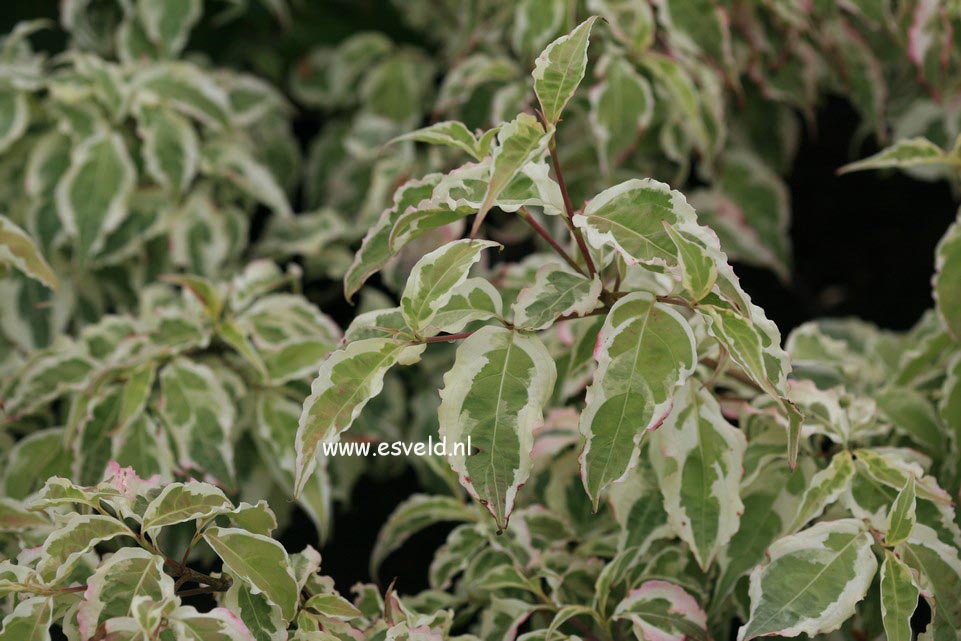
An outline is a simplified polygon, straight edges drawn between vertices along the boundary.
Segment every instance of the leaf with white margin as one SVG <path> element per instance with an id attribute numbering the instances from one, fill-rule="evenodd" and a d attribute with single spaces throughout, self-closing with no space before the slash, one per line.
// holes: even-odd
<path id="1" fill-rule="evenodd" d="M 11 265 L 28 276 L 52 289 L 58 289 L 58 280 L 55 274 L 30 236 L 6 216 L 0 215 L 0 265 Z"/>
<path id="2" fill-rule="evenodd" d="M 200 613 L 192 607 L 182 606 L 172 612 L 169 617 L 172 627 L 177 633 L 177 638 L 186 641 L 254 641 L 254 637 L 241 619 L 228 609 L 218 607 L 206 613 Z"/>
<path id="3" fill-rule="evenodd" d="M 496 203 L 498 198 L 513 179 L 527 164 L 539 159 L 543 155 L 554 132 L 553 127 L 546 130 L 533 115 L 521 113 L 512 121 L 502 126 L 497 135 L 497 144 L 494 148 L 491 161 L 492 167 L 484 198 L 478 210 L 473 226 L 472 234 L 475 234 L 487 213 Z"/>
<path id="4" fill-rule="evenodd" d="M 173 597 L 175 591 L 174 580 L 164 572 L 163 559 L 140 548 L 126 547 L 119 550 L 102 563 L 87 581 L 87 587 L 78 611 L 78 627 L 82 638 L 87 639 L 93 636 L 101 623 L 109 619 L 133 616 L 133 600 L 138 597 L 146 597 L 158 602 Z"/>
<path id="5" fill-rule="evenodd" d="M 862 523 L 854 518 L 819 523 L 802 532 L 779 539 L 768 550 L 769 561 L 752 572 L 750 582 L 751 607 L 749 621 L 739 629 L 738 641 L 746 641 L 761 636 L 773 635 L 792 637 L 802 634 L 815 635 L 834 631 L 855 613 L 856 606 L 864 597 L 876 573 L 877 561 L 871 548 L 873 539 Z"/>
<path id="6" fill-rule="evenodd" d="M 936 249 L 936 271 L 934 279 L 934 296 L 938 312 L 948 330 L 956 340 L 961 340 L 961 287 L 957 287 L 961 280 L 961 213 L 959 218 L 951 225 L 940 241 Z"/>
<path id="7" fill-rule="evenodd" d="M 24 92 L 16 91 L 6 87 L 0 94 L 0 153 L 7 151 L 26 131 L 29 124 L 29 107 L 27 96 Z"/>
<path id="8" fill-rule="evenodd" d="M 690 295 L 693 302 L 698 302 L 707 296 L 712 290 L 717 280 L 718 270 L 715 258 L 702 244 L 684 232 L 664 222 L 664 226 L 667 233 L 676 248 L 682 285 Z"/>
<path id="9" fill-rule="evenodd" d="M 947 367 L 947 374 L 941 388 L 939 411 L 942 422 L 950 430 L 956 446 L 961 446 L 961 352 L 952 358 Z"/>
<path id="10" fill-rule="evenodd" d="M 26 509 L 20 502 L 5 496 L 0 496 L 0 532 L 15 532 L 39 528 L 49 527 L 51 523 L 43 514 Z"/>
<path id="11" fill-rule="evenodd" d="M 606 174 L 613 170 L 635 146 L 643 131 L 650 123 L 654 113 L 655 102 L 650 83 L 638 73 L 633 65 L 622 56 L 604 57 L 598 67 L 598 72 L 604 76 L 602 82 L 591 88 L 589 95 L 590 105 L 589 120 L 596 142 L 602 172 Z"/>
<path id="12" fill-rule="evenodd" d="M 182 464 L 197 468 L 225 483 L 232 483 L 234 478 L 233 434 L 235 426 L 235 406 L 222 381 L 210 366 L 180 357 L 168 363 L 160 373 L 161 400 L 160 413 L 178 447 L 178 453 Z"/>
<path id="13" fill-rule="evenodd" d="M 186 190 L 196 173 L 199 160 L 199 143 L 197 135 L 191 123 L 184 117 L 171 110 L 142 105 L 138 112 L 138 132 L 143 140 L 142 153 L 145 168 L 152 178 L 159 184 L 170 189 L 179 194 Z"/>
<path id="14" fill-rule="evenodd" d="M 885 541 L 886 545 L 895 545 L 908 539 L 917 520 L 916 511 L 916 484 L 914 476 L 909 476 L 904 488 L 900 491 L 888 514 Z"/>
<path id="15" fill-rule="evenodd" d="M 828 466 L 815 474 L 808 484 L 794 520 L 787 529 L 788 532 L 795 532 L 805 525 L 812 519 L 820 515 L 827 506 L 833 504 L 850 486 L 856 470 L 853 458 L 850 452 L 842 451 L 835 455 Z"/>
<path id="16" fill-rule="evenodd" d="M 902 168 L 933 164 L 948 164 L 952 159 L 937 145 L 924 137 L 915 137 L 896 141 L 894 144 L 867 158 L 846 165 L 837 170 L 839 174 L 858 171 L 888 168 Z"/>
<path id="17" fill-rule="evenodd" d="M 917 607 L 919 592 L 910 569 L 891 551 L 885 550 L 880 575 L 880 598 L 883 626 L 888 641 L 912 641 L 912 633 L 910 621 Z"/>
<path id="18" fill-rule="evenodd" d="M 348 429 L 369 400 L 381 392 L 385 373 L 396 363 L 408 364 L 416 361 L 426 347 L 382 338 L 370 338 L 351 343 L 344 349 L 333 352 L 321 365 L 319 373 L 312 383 L 310 395 L 304 402 L 295 441 L 296 455 L 294 493 L 299 498 L 315 466 L 318 447 L 321 442 L 338 438 L 340 433 Z"/>
<path id="19" fill-rule="evenodd" d="M 398 505 L 391 514 L 378 533 L 370 559 L 370 572 L 372 577 L 376 577 L 381 563 L 394 551 L 398 549 L 412 536 L 421 530 L 439 522 L 473 522 L 476 518 L 475 512 L 471 507 L 455 497 L 435 495 L 414 494 Z"/>
<path id="20" fill-rule="evenodd" d="M 679 192 L 670 189 L 667 184 L 650 179 L 631 179 L 603 191 L 588 202 L 583 212 L 573 217 L 574 226 L 583 230 L 587 238 L 593 246 L 600 249 L 607 245 L 613 246 L 628 263 L 672 266 L 677 264 L 677 250 L 665 227 L 683 223 L 696 224 L 696 216 L 694 211 Z"/>
<path id="21" fill-rule="evenodd" d="M 287 641 L 287 625 L 279 607 L 271 602 L 263 593 L 257 592 L 243 581 L 235 581 L 224 595 L 223 606 L 240 617 L 256 641 Z"/>
<path id="22" fill-rule="evenodd" d="M 121 522 L 108 516 L 71 514 L 63 527 L 49 536 L 42 547 L 40 560 L 36 568 L 46 584 L 54 584 L 68 575 L 80 560 L 83 555 L 97 544 L 121 536 L 133 536 L 132 532 Z"/>
<path id="23" fill-rule="evenodd" d="M 289 622 L 296 613 L 299 593 L 287 553 L 281 545 L 273 539 L 237 528 L 212 527 L 204 531 L 203 538 L 223 561 L 227 570 L 237 578 L 243 579 L 258 591 L 264 593 L 271 602 L 280 607 L 285 619 Z"/>
<path id="24" fill-rule="evenodd" d="M 127 201 L 136 185 L 136 170 L 123 140 L 119 134 L 97 133 L 75 147 L 71 154 L 70 166 L 57 185 L 55 195 L 57 213 L 68 234 L 76 238 L 76 256 L 82 261 L 89 259 L 99 251 L 109 233 L 117 229 L 128 215 Z"/>
<path id="25" fill-rule="evenodd" d="M 743 471 L 743 458 L 747 443 L 744 434 L 725 420 L 717 400 L 698 383 L 690 380 L 676 393 L 673 407 L 661 427 L 652 434 L 650 449 L 651 463 L 658 477 L 669 521 L 680 536 L 691 548 L 700 567 L 706 571 L 713 561 L 720 547 L 726 544 L 737 531 L 744 507 L 740 497 L 740 482 Z"/>
<path id="26" fill-rule="evenodd" d="M 697 359 L 694 335 L 687 321 L 672 307 L 657 302 L 652 294 L 637 292 L 622 298 L 612 307 L 601 330 L 595 352 L 598 363 L 593 382 L 587 391 L 585 409 L 581 415 L 579 429 L 587 441 L 580 455 L 582 482 L 596 509 L 602 492 L 610 483 L 621 480 L 638 461 L 640 441 L 646 433 L 660 425 L 670 411 L 675 390 L 693 373 Z"/>
<path id="27" fill-rule="evenodd" d="M 137 10 L 140 18 L 140 22 L 151 41 L 171 54 L 175 55 L 181 51 L 185 45 L 190 32 L 196 22 L 200 19 L 203 9 L 202 0 L 137 0 Z"/>
<path id="28" fill-rule="evenodd" d="M 897 546 L 895 551 L 906 564 L 920 575 L 919 586 L 921 591 L 932 604 L 938 618 L 942 618 L 957 634 L 961 629 L 961 600 L 957 599 L 961 591 L 961 557 L 957 548 L 940 540 L 934 530 L 918 522 L 914 527 L 908 540 Z"/>
<path id="29" fill-rule="evenodd" d="M 0 641 L 50 641 L 51 637 L 49 630 L 53 622 L 54 599 L 50 597 L 33 597 L 22 601 L 2 620 L 2 630 L 0 630 Z"/>
<path id="30" fill-rule="evenodd" d="M 327 593 L 313 595 L 304 603 L 304 608 L 313 610 L 326 617 L 349 620 L 363 615 L 355 606 L 338 594 Z"/>
<path id="31" fill-rule="evenodd" d="M 543 421 L 543 409 L 553 391 L 557 369 L 548 351 L 536 337 L 489 325 L 467 338 L 457 349 L 454 365 L 445 375 L 438 415 L 441 435 L 448 444 L 448 461 L 469 493 L 487 507 L 501 531 L 506 528 L 518 489 L 530 475 L 534 428 Z"/>
<path id="32" fill-rule="evenodd" d="M 205 173 L 220 177 L 233 184 L 252 198 L 268 207 L 277 215 L 288 220 L 293 219 L 293 212 L 285 191 L 268 168 L 247 149 L 236 143 L 219 141 L 205 146 L 202 151 L 201 168 Z"/>
<path id="33" fill-rule="evenodd" d="M 707 615 L 692 596 L 679 586 L 660 580 L 649 580 L 634 589 L 617 605 L 612 618 L 631 621 L 637 638 L 643 640 L 647 639 L 661 641 L 684 641 L 689 638 L 698 641 L 706 641 L 711 638 L 707 631 Z"/>
<path id="34" fill-rule="evenodd" d="M 584 76 L 588 59 L 587 54 L 590 32 L 598 16 L 592 16 L 583 22 L 570 33 L 560 37 L 547 46 L 536 60 L 532 76 L 534 80 L 534 89 L 539 101 L 545 120 L 551 125 L 556 125 L 565 107 L 573 96 Z"/>
<path id="35" fill-rule="evenodd" d="M 469 323 L 503 317 L 503 303 L 501 294 L 487 279 L 474 277 L 467 279 L 453 290 L 450 300 L 436 314 L 428 327 L 420 333 L 426 337 L 441 332 L 452 333 L 461 332 Z"/>
<path id="36" fill-rule="evenodd" d="M 391 142 L 413 141 L 446 146 L 461 150 L 477 160 L 481 159 L 486 152 L 474 134 L 461 121 L 442 121 L 395 138 Z"/>
<path id="37" fill-rule="evenodd" d="M 145 532 L 158 528 L 189 521 L 204 519 L 232 510 L 233 506 L 220 489 L 210 484 L 191 481 L 186 483 L 172 483 L 164 487 L 160 494 L 149 503 L 143 515 L 142 528 Z"/>
<path id="38" fill-rule="evenodd" d="M 538 269 L 534 283 L 522 289 L 512 306 L 514 325 L 518 328 L 535 331 L 545 329 L 554 323 L 558 317 L 571 315 L 582 316 L 586 315 L 601 305 L 599 298 L 603 286 L 599 277 L 587 278 L 565 267 L 559 263 L 548 263 Z"/>
<path id="39" fill-rule="evenodd" d="M 480 260 L 482 251 L 488 248 L 500 246 L 497 242 L 489 241 L 463 239 L 446 244 L 422 257 L 411 270 L 404 290 L 401 297 L 401 309 L 409 327 L 416 333 L 428 325 L 436 314 L 449 302 L 455 289 L 466 280 L 471 267 Z"/>
<path id="40" fill-rule="evenodd" d="M 442 174 L 431 174 L 420 179 L 406 182 L 394 192 L 392 205 L 382 212 L 379 219 L 367 232 L 353 262 L 344 276 L 344 285 L 345 297 L 349 301 L 369 277 L 384 267 L 393 255 L 390 244 L 391 233 L 398 218 L 411 207 L 431 198 L 435 186 L 442 178 Z"/>
<path id="41" fill-rule="evenodd" d="M 209 75 L 193 64 L 180 61 L 176 62 L 157 62 L 143 67 L 133 78 L 135 89 L 146 92 L 154 101 L 168 103 L 181 112 L 215 129 L 225 129 L 229 127 L 230 119 L 229 97 L 225 90 L 216 84 Z"/>

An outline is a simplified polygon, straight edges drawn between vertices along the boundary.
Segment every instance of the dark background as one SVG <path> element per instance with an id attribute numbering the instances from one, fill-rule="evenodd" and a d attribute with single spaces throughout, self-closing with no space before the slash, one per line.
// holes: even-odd
<path id="1" fill-rule="evenodd" d="M 892 330 L 907 330 L 932 304 L 930 292 L 934 247 L 956 215 L 956 204 L 946 183 L 922 183 L 896 172 L 868 172 L 836 176 L 837 167 L 878 150 L 872 140 L 852 151 L 852 138 L 859 120 L 852 108 L 841 99 L 830 99 L 818 110 L 815 127 L 808 127 L 788 181 L 792 198 L 793 217 L 791 235 L 794 258 L 792 281 L 784 284 L 767 270 L 736 266 L 744 288 L 778 325 L 784 335 L 804 321 L 823 316 L 856 316 Z M 309 1 L 290 29 L 281 34 L 279 24 L 253 0 L 249 14 L 227 26 L 201 25 L 192 38 L 188 49 L 204 51 L 217 61 L 279 79 L 285 78 L 288 66 L 313 45 L 335 43 L 359 29 L 379 29 L 401 42 L 419 40 L 404 28 L 386 0 L 355 2 Z M 336 510 L 334 539 L 322 549 L 324 572 L 336 578 L 338 588 L 345 593 L 356 582 L 369 580 L 367 564 L 377 532 L 395 506 L 419 487 L 411 471 L 384 482 L 365 478 L 356 487 L 350 507 Z M 398 590 L 407 594 L 425 587 L 427 567 L 434 550 L 442 543 L 448 528 L 438 525 L 415 537 L 383 564 L 381 578 L 384 585 L 396 576 Z M 41 17 L 57 18 L 57 2 L 11 0 L 0 9 L 0 30 L 5 33 L 19 20 Z M 293 551 L 317 540 L 311 524 L 304 514 L 298 514 L 293 525 L 280 539 Z M 321 115 L 307 111 L 298 115 L 295 127 L 305 146 L 323 123 Z M 34 37 L 40 47 L 56 51 L 66 39 L 58 29 Z"/>

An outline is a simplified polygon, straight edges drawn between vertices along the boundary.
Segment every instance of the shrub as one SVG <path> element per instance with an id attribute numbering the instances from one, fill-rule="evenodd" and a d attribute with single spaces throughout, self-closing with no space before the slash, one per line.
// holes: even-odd
<path id="1" fill-rule="evenodd" d="M 811 320 L 785 338 L 740 284 L 729 255 L 788 274 L 787 196 L 781 175 L 791 165 L 797 113 L 812 110 L 826 89 L 842 89 L 877 136 L 916 125 L 923 92 L 952 92 L 954 8 L 794 7 L 664 1 L 648 4 L 587 2 L 594 15 L 555 38 L 571 18 L 563 4 L 526 1 L 464 16 L 448 3 L 410 3 L 403 15 L 425 33 L 446 9 L 452 26 L 426 41 L 451 68 L 438 80 L 424 53 L 371 32 L 310 53 L 290 80 L 294 96 L 332 114 L 308 155 L 305 214 L 293 218 L 283 190 L 245 136 L 262 121 L 234 122 L 204 144 L 242 150 L 213 157 L 232 163 L 173 188 L 144 164 L 164 207 L 204 188 L 240 208 L 257 199 L 277 210 L 262 234 L 216 266 L 166 263 L 136 287 L 136 304 L 112 298 L 72 329 L 5 356 L 1 447 L 6 449 L 0 504 L 0 592 L 7 612 L 0 639 L 47 638 L 53 625 L 71 639 L 464 639 L 546 641 L 556 636 L 594 641 L 822 636 L 908 640 L 921 624 L 927 640 L 961 635 L 961 524 L 953 503 L 961 488 L 961 217 L 948 229 L 935 252 L 934 307 L 908 332 L 894 333 L 854 319 Z M 327 457 L 321 446 L 341 440 L 422 440 L 429 435 L 470 447 L 413 461 L 424 489 L 398 505 L 378 535 L 370 560 L 370 575 L 420 531 L 438 523 L 455 524 L 428 567 L 429 589 L 411 596 L 363 583 L 349 600 L 335 591 L 313 547 L 292 555 L 273 537 L 291 510 L 271 511 L 293 495 L 313 520 L 322 542 L 329 532 L 333 500 L 348 498 L 357 475 L 392 463 Z M 949 107 L 937 106 L 924 129 L 843 170 L 901 168 L 919 177 L 958 179 L 959 157 Z M 81 272 L 62 268 L 39 232 L 0 217 L 0 259 L 32 287 L 57 287 Z M 113 52 L 137 24 L 150 36 L 150 3 L 105 5 L 108 17 L 90 38 L 93 15 L 68 2 L 63 22 L 74 30 L 75 46 Z M 63 175 L 35 192 L 8 185 L 11 202 L 51 203 L 58 213 L 93 146 L 108 139 L 118 156 L 145 124 L 123 134 L 106 127 L 132 126 L 125 115 L 80 143 L 51 131 L 78 146 L 60 164 Z M 136 97 L 146 77 L 164 77 L 188 63 L 140 59 L 129 69 L 83 52 L 63 57 L 85 101 L 119 73 Z M 343 331 L 300 292 L 302 269 L 262 259 L 237 267 L 247 252 L 282 260 L 302 257 L 309 283 L 341 275 L 348 300 L 363 291 L 363 304 Z M 93 196 L 64 256 L 83 268 L 110 230 Z M 32 27 L 22 27 L 8 38 L 22 63 L 35 69 L 55 114 L 60 95 L 23 39 Z M 654 176 L 683 183 L 693 167 L 704 182 L 689 198 Z M 184 34 L 199 17 L 188 1 L 172 20 Z M 132 217 L 137 169 L 118 207 Z M 262 116 L 286 132 L 280 98 Z M 884 85 L 905 82 L 904 104 L 887 98 Z M 208 230 L 191 244 L 203 255 L 218 233 Z M 33 126 L 13 136 L 36 155 Z M 590 70 L 600 84 L 583 91 Z M 91 181 L 97 191 L 118 176 Z M 532 61 L 532 82 L 518 75 Z"/>

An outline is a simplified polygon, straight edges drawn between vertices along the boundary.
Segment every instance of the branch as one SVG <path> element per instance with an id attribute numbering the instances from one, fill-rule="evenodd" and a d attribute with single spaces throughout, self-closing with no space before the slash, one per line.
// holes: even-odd
<path id="1" fill-rule="evenodd" d="M 582 234 L 580 230 L 574 226 L 573 220 L 574 214 L 574 210 L 560 165 L 556 143 L 556 136 L 552 136 L 549 142 L 549 150 L 554 170 L 562 196 L 567 214 L 566 220 L 568 228 L 575 239 L 586 264 L 590 275 L 595 275 L 597 271 L 594 263 Z"/>
<path id="2" fill-rule="evenodd" d="M 531 226 L 533 230 L 545 240 L 554 250 L 557 254 L 567 262 L 570 266 L 583 275 L 587 276 L 583 269 L 570 255 L 533 216 L 530 212 L 522 208 L 522 218 Z"/>

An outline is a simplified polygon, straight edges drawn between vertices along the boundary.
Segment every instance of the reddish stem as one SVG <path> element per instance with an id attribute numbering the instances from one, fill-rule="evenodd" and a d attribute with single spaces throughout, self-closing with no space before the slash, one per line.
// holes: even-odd
<path id="1" fill-rule="evenodd" d="M 570 255 L 533 216 L 528 210 L 522 209 L 522 217 L 531 227 L 540 236 L 553 248 L 555 252 L 569 264 L 573 268 L 580 273 L 585 275 L 583 269 Z"/>

